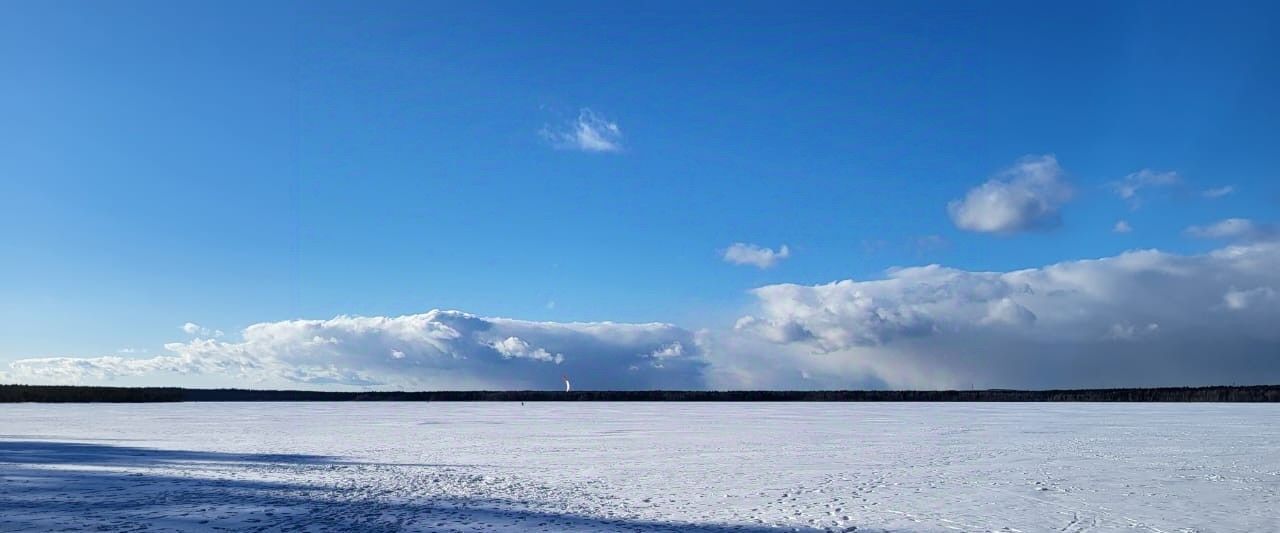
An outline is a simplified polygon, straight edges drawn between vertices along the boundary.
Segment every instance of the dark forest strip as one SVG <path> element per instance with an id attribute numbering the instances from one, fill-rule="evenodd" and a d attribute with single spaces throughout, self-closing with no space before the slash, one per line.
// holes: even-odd
<path id="1" fill-rule="evenodd" d="M 897 402 L 1266 402 L 1280 402 L 1280 385 L 1056 390 L 950 390 L 928 391 L 880 390 L 792 391 L 573 391 L 432 391 L 410 392 L 397 391 L 333 392 L 280 390 L 149 388 L 63 386 L 0 385 L 0 403 L 29 402 L 67 403 L 82 402 L 113 402 L 117 403 L 231 401 L 256 402 L 283 401 L 709 401 L 732 402 L 768 401 L 781 402 L 820 401 L 835 402 L 884 401 Z"/>

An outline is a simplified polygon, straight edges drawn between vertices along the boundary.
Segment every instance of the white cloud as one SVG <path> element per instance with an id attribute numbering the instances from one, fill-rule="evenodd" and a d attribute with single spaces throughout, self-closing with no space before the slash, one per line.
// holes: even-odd
<path id="1" fill-rule="evenodd" d="M 1122 219 L 1117 221 L 1113 227 L 1112 231 L 1115 233 L 1128 233 L 1132 232 L 1132 227 L 1127 221 Z"/>
<path id="2" fill-rule="evenodd" d="M 1074 196 L 1072 190 L 1065 180 L 1065 174 L 1053 155 L 1025 157 L 983 184 L 970 190 L 963 199 L 950 201 L 947 210 L 956 226 L 969 231 L 999 233 L 1015 233 L 1029 230 L 1050 228 L 1060 224 L 1060 207 Z"/>
<path id="3" fill-rule="evenodd" d="M 219 380 L 217 386 L 242 385 L 246 379 L 256 386 L 317 387 L 367 386 L 431 389 L 518 388 L 557 388 L 562 372 L 575 376 L 575 383 L 588 388 L 699 388 L 704 364 L 693 333 L 669 324 L 569 323 L 537 322 L 481 317 L 461 312 L 435 310 L 421 314 L 392 317 L 341 316 L 327 320 L 296 320 L 254 324 L 245 329 L 240 343 L 201 338 L 165 345 L 169 354 L 140 360 L 116 357 L 23 359 L 12 363 L 5 380 L 28 382 L 75 383 L 145 375 L 163 383 L 177 376 L 202 376 Z M 656 353 L 666 354 L 660 367 L 646 365 L 639 371 L 629 371 L 631 365 L 649 362 Z M 679 354 L 670 351 L 678 345 Z"/>
<path id="4" fill-rule="evenodd" d="M 798 366 L 825 386 L 953 387 L 975 383 L 980 386 L 1037 387 L 1124 386 L 1279 381 L 1280 305 L 1275 305 L 1273 287 L 1280 287 L 1280 241 L 1231 246 L 1203 255 L 1182 256 L 1151 250 L 1135 251 L 1101 259 L 1072 261 L 1012 272 L 973 272 L 934 265 L 890 270 L 884 279 L 809 285 L 771 285 L 756 289 L 757 311 L 738 320 L 737 332 L 756 338 L 754 346 L 747 338 L 728 339 L 739 348 L 772 355 L 752 358 L 749 367 L 711 347 L 712 376 L 731 384 L 748 382 L 755 386 L 801 386 L 788 380 Z"/>
<path id="5" fill-rule="evenodd" d="M 1280 235 L 1280 230 L 1275 225 L 1255 222 L 1251 220 L 1242 218 L 1229 218 L 1204 226 L 1190 226 L 1185 232 L 1192 237 L 1212 239 L 1222 239 L 1240 241 L 1261 241 L 1273 239 Z"/>
<path id="6" fill-rule="evenodd" d="M 490 344 L 499 354 L 506 358 L 513 358 L 520 357 L 534 360 L 559 364 L 563 362 L 564 358 L 562 354 L 553 354 L 542 348 L 535 348 L 525 341 L 517 337 L 509 337 L 500 341 L 496 341 Z"/>
<path id="7" fill-rule="evenodd" d="M 224 336 L 224 332 L 220 330 L 210 329 L 191 322 L 186 322 L 180 329 L 189 335 L 204 337 L 220 337 Z"/>
<path id="8" fill-rule="evenodd" d="M 10 372 L 1 375 L 5 380 L 26 383 L 78 384 L 96 380 L 108 380 L 118 376 L 133 376 L 160 373 L 187 374 L 195 371 L 199 365 L 194 362 L 178 357 L 167 356 L 143 359 L 114 356 L 106 356 L 94 358 L 55 357 L 23 359 L 9 364 Z M 212 367 L 202 369 L 208 371 L 217 371 Z"/>
<path id="9" fill-rule="evenodd" d="M 1149 169 L 1144 169 L 1127 175 L 1119 181 L 1113 182 L 1110 185 L 1114 192 L 1121 198 L 1129 201 L 1131 205 L 1136 208 L 1140 204 L 1139 192 L 1145 188 L 1165 187 L 1174 185 L 1180 182 L 1180 178 L 1177 173 L 1172 171 L 1162 172 Z"/>
<path id="10" fill-rule="evenodd" d="M 733 243 L 723 253 L 723 260 L 736 265 L 752 265 L 762 269 L 770 268 L 790 256 L 789 248 L 784 244 L 776 252 L 772 249 L 746 243 Z"/>
<path id="11" fill-rule="evenodd" d="M 1115 340 L 1135 340 L 1142 337 L 1155 334 L 1159 329 L 1159 324 L 1151 323 L 1143 327 L 1139 327 L 1129 323 L 1125 322 L 1113 324 L 1109 332 L 1103 338 Z"/>
<path id="12" fill-rule="evenodd" d="M 1201 194 L 1205 197 L 1211 199 L 1223 197 L 1235 193 L 1235 187 L 1229 185 L 1222 187 L 1204 190 Z"/>
<path id="13" fill-rule="evenodd" d="M 617 123 L 603 118 L 588 108 L 583 108 L 576 119 L 555 127 L 547 124 L 539 133 L 556 148 L 594 152 L 618 152 L 622 150 L 623 133 Z"/>
<path id="14" fill-rule="evenodd" d="M 1080 387 L 1280 382 L 1280 327 L 1280 241 L 1252 241 L 1197 255 L 1178 255 L 1148 249 L 1009 272 L 976 272 L 935 265 L 890 269 L 881 279 L 840 281 L 815 285 L 781 284 L 755 288 L 753 309 L 731 328 L 693 332 L 670 324 L 562 323 L 488 318 L 451 310 L 391 317 L 341 316 L 326 320 L 297 320 L 259 323 L 246 328 L 236 340 L 194 338 L 165 345 L 166 354 L 152 357 L 46 357 L 13 361 L 0 377 L 5 382 L 168 385 L 233 386 L 266 388 L 557 389 L 564 373 L 585 389 L 801 388 Z"/>
<path id="15" fill-rule="evenodd" d="M 1229 289 L 1223 296 L 1224 303 L 1228 309 L 1237 311 L 1280 303 L 1280 291 L 1268 286 L 1263 286 L 1245 290 Z"/>
<path id="16" fill-rule="evenodd" d="M 1008 296 L 994 301 L 988 302 L 986 314 L 979 319 L 979 323 L 988 325 L 999 324 L 1017 326 L 1030 326 L 1034 324 L 1038 317 L 1028 309 Z"/>
<path id="17" fill-rule="evenodd" d="M 671 344 L 658 349 L 649 354 L 649 357 L 657 359 L 666 359 L 680 357 L 685 355 L 684 345 L 679 342 L 675 342 Z"/>

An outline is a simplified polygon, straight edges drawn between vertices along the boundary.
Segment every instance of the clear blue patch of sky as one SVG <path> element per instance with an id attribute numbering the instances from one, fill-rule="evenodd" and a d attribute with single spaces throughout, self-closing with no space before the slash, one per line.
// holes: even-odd
<path id="1" fill-rule="evenodd" d="M 773 282 L 815 283 L 878 276 L 887 267 L 936 262 L 965 269 L 1008 270 L 1150 247 L 1192 254 L 1215 246 L 1182 236 L 1184 227 L 1236 216 L 1274 222 L 1280 209 L 1277 9 L 1268 3 L 1089 2 L 1058 6 L 939 2 L 688 5 L 571 3 L 306 3 L 24 2 L 7 5 L 0 37 L 0 357 L 105 353 L 130 345 L 158 351 L 187 320 L 230 331 L 258 321 L 354 314 L 401 314 L 441 307 L 492 315 L 551 320 L 670 321 L 697 327 L 726 325 L 749 301 L 746 290 Z M 960 232 L 948 219 L 945 205 L 1025 154 L 1055 154 L 1078 191 L 1057 230 L 1004 237 Z M 624 151 L 604 154 L 553 149 L 537 132 L 572 120 L 584 106 L 622 127 Z M 1141 168 L 1177 171 L 1184 184 L 1146 192 L 1137 210 L 1115 196 L 1105 185 Z M 791 248 L 793 257 L 766 271 L 720 262 L 718 251 L 737 241 Z M 1209 201 L 1199 191 L 1227 185 L 1238 193 Z M 1121 217 L 1134 226 L 1132 234 L 1110 233 Z"/>

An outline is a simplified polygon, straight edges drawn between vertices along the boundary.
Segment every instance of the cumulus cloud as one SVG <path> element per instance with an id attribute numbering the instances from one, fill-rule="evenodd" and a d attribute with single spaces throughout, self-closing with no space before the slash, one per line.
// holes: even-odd
<path id="1" fill-rule="evenodd" d="M 1117 221 L 1114 225 L 1112 231 L 1115 233 L 1128 233 L 1132 232 L 1132 227 L 1127 221 L 1122 219 Z"/>
<path id="2" fill-rule="evenodd" d="M 1025 156 L 983 184 L 970 190 L 963 199 L 953 200 L 948 205 L 949 215 L 957 227 L 971 231 L 1007 234 L 1054 227 L 1060 224 L 1060 207 L 1072 198 L 1073 192 L 1065 180 L 1065 174 L 1053 155 Z"/>
<path id="3" fill-rule="evenodd" d="M 1127 175 L 1123 178 L 1110 184 L 1111 188 L 1119 197 L 1130 202 L 1131 206 L 1136 208 L 1140 203 L 1139 192 L 1144 189 L 1172 186 L 1180 182 L 1180 178 L 1176 172 L 1168 171 L 1162 172 L 1149 169 L 1144 169 Z"/>
<path id="4" fill-rule="evenodd" d="M 204 337 L 220 337 L 224 336 L 224 332 L 220 330 L 212 329 L 207 328 L 191 322 L 186 322 L 181 328 L 181 330 L 189 335 Z"/>
<path id="5" fill-rule="evenodd" d="M 693 333 L 669 324 L 571 323 L 536 322 L 478 316 L 456 311 L 434 310 L 426 313 L 393 317 L 340 316 L 329 320 L 296 320 L 254 324 L 245 329 L 239 342 L 202 338 L 164 345 L 169 354 L 150 358 L 128 359 L 119 357 L 23 359 L 12 363 L 6 380 L 30 382 L 79 383 L 134 376 L 170 376 L 197 375 L 224 379 L 222 386 L 246 381 L 262 386 L 419 388 L 423 389 L 530 388 L 556 388 L 562 374 L 570 374 L 583 388 L 700 388 L 704 363 Z M 648 364 L 660 358 L 662 365 Z"/>
<path id="6" fill-rule="evenodd" d="M 577 118 L 559 126 L 546 125 L 539 133 L 556 148 L 593 152 L 618 152 L 622 150 L 622 131 L 616 122 L 606 120 L 588 108 L 582 108 Z"/>
<path id="7" fill-rule="evenodd" d="M 1223 187 L 1208 189 L 1201 192 L 1202 196 L 1212 199 L 1219 198 L 1235 193 L 1235 187 L 1229 185 Z"/>
<path id="8" fill-rule="evenodd" d="M 1280 287 L 1280 242 L 1229 246 L 1203 255 L 1182 256 L 1153 250 L 1134 251 L 1103 259 L 1072 261 L 1012 272 L 974 272 L 934 265 L 890 270 L 883 279 L 808 285 L 780 284 L 754 289 L 757 311 L 738 320 L 736 330 L 771 348 L 774 360 L 757 363 L 756 369 L 774 368 L 779 383 L 786 383 L 797 365 L 827 386 L 882 383 L 894 387 L 1048 387 L 1125 386 L 1279 381 L 1280 313 L 1273 287 Z M 749 379 L 716 369 L 713 374 L 730 382 Z M 758 371 L 749 377 L 757 385 L 772 383 Z"/>
<path id="9" fill-rule="evenodd" d="M 1192 226 L 1186 229 L 1186 234 L 1196 238 L 1219 239 L 1241 241 L 1259 241 L 1270 240 L 1280 237 L 1280 228 L 1271 224 L 1261 223 L 1242 218 L 1228 218 L 1215 223 L 1203 226 Z"/>
<path id="10" fill-rule="evenodd" d="M 1006 272 L 980 272 L 934 265 L 889 269 L 880 279 L 838 281 L 816 285 L 778 284 L 754 288 L 752 308 L 731 327 L 694 332 L 671 324 L 567 323 L 525 321 L 441 310 L 395 317 L 339 316 L 331 319 L 266 322 L 246 327 L 235 340 L 201 336 L 165 345 L 165 354 L 149 357 L 45 357 L 14 361 L 0 375 L 0 380 L 33 383 L 189 384 L 267 388 L 556 389 L 564 373 L 585 389 L 810 388 L 1094 387 L 1280 382 L 1280 240 L 1246 241 L 1194 256 L 1146 250 Z"/>
<path id="11" fill-rule="evenodd" d="M 770 248 L 761 247 L 754 244 L 744 243 L 734 243 L 725 250 L 722 257 L 724 261 L 738 265 L 751 265 L 763 269 L 771 268 L 781 261 L 789 257 L 790 253 L 788 246 L 784 244 L 776 251 Z"/>

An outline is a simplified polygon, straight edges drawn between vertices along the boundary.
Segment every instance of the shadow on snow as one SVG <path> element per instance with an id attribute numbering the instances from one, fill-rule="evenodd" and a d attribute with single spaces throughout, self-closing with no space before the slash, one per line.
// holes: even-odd
<path id="1" fill-rule="evenodd" d="M 779 529 L 747 525 L 686 523 L 589 516 L 565 512 L 520 509 L 517 501 L 451 496 L 420 497 L 405 502 L 393 487 L 356 499 L 341 499 L 346 487 L 236 479 L 215 479 L 191 476 L 205 467 L 263 466 L 283 470 L 334 468 L 361 463 L 347 463 L 328 456 L 276 454 L 241 454 L 157 449 L 82 443 L 39 441 L 0 441 L 0 531 L 67 529 L 121 530 L 149 526 L 161 529 L 194 530 L 230 527 L 237 530 L 378 531 L 423 531 L 476 530 L 487 524 L 514 530 L 577 531 L 672 531 L 712 533 L 775 531 Z M 172 475 L 92 469 L 98 467 L 171 469 Z"/>
<path id="2" fill-rule="evenodd" d="M 21 440 L 17 441 L 0 441 L 0 464 L 107 466 L 141 467 L 174 465 L 196 463 L 264 463 L 319 464 L 332 462 L 329 457 L 310 455 L 244 454 L 172 450 L 86 443 Z"/>

